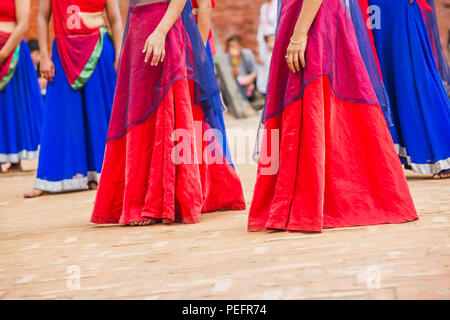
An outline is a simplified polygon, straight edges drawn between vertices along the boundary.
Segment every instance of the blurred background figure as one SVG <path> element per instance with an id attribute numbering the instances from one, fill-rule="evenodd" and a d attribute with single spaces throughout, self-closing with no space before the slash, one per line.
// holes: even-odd
<path id="1" fill-rule="evenodd" d="M 46 93 L 47 81 L 42 75 L 41 77 L 40 68 L 40 57 L 41 59 L 39 44 L 38 40 L 33 38 L 27 41 L 27 44 L 30 50 L 31 55 L 35 69 L 37 73 L 42 96 L 45 97 Z"/>
<path id="2" fill-rule="evenodd" d="M 27 42 L 27 44 L 29 48 L 32 60 L 35 67 L 36 72 L 37 71 L 39 70 L 40 60 L 40 52 L 38 40 L 33 38 L 34 39 L 29 39 Z"/>
<path id="3" fill-rule="evenodd" d="M 245 48 L 244 49 L 241 36 L 237 35 L 233 35 L 226 40 L 226 52 L 232 68 L 233 75 L 236 80 L 243 98 L 248 105 L 252 106 L 251 103 L 257 101 L 256 82 L 258 74 L 258 65 L 255 57 L 251 49 Z"/>
<path id="4" fill-rule="evenodd" d="M 258 28 L 257 33 L 257 37 L 259 53 L 259 57 L 262 63 L 266 61 L 269 54 L 271 57 L 271 52 L 267 45 L 267 36 L 275 34 L 277 22 L 278 10 L 278 0 L 266 0 L 261 6 L 260 11 Z"/>
<path id="5" fill-rule="evenodd" d="M 41 125 L 42 120 L 43 104 L 33 63 L 27 44 L 23 39 L 28 28 L 29 22 L 30 0 L 0 0 L 0 7 L 0 163 L 11 163 L 8 172 L 21 171 L 21 160 L 25 159 L 30 160 L 35 159 L 38 154 Z"/>
<path id="6" fill-rule="evenodd" d="M 270 66 L 275 39 L 276 28 L 278 15 L 278 0 L 268 0 L 261 5 L 258 25 L 257 36 L 259 55 L 259 61 L 257 81 L 256 83 L 258 91 L 265 97 L 267 89 L 267 84 Z"/>
<path id="7" fill-rule="evenodd" d="M 270 67 L 275 40 L 275 34 L 269 34 L 264 37 L 267 50 L 267 52 L 266 56 L 259 67 L 257 81 L 257 90 L 262 93 L 265 97 L 267 90 L 267 84 L 269 75 Z"/>

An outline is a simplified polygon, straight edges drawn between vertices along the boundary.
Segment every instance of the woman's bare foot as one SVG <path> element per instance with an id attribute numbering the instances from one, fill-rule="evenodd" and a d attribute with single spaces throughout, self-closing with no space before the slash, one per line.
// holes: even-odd
<path id="1" fill-rule="evenodd" d="M 9 173 L 22 172 L 23 170 L 21 166 L 21 162 L 17 163 L 11 163 L 11 164 L 7 171 Z"/>
<path id="2" fill-rule="evenodd" d="M 146 226 L 153 225 L 159 223 L 158 221 L 154 220 L 146 220 L 148 221 L 144 221 L 132 222 L 127 225 L 131 226 Z"/>
<path id="3" fill-rule="evenodd" d="M 433 177 L 434 180 L 440 180 L 441 178 L 440 174 L 434 174 Z"/>
<path id="4" fill-rule="evenodd" d="M 162 219 L 162 223 L 165 224 L 170 224 L 172 221 L 169 219 Z"/>
<path id="5" fill-rule="evenodd" d="M 31 198 L 35 198 L 41 196 L 45 194 L 46 194 L 50 193 L 39 189 L 34 188 L 29 192 L 24 194 L 24 198 L 28 198 L 27 199 Z"/>
<path id="6" fill-rule="evenodd" d="M 88 183 L 88 186 L 90 190 L 97 190 L 98 188 L 98 183 L 96 181 L 92 181 Z"/>

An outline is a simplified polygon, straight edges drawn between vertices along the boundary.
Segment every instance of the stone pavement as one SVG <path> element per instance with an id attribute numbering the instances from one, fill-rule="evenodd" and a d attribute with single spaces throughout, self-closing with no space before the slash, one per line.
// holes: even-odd
<path id="1" fill-rule="evenodd" d="M 432 299 L 450 299 L 450 180 L 436 181 L 407 172 L 408 180 L 421 220 L 401 225 L 389 225 L 328 230 L 321 234 L 269 232 L 265 233 L 246 233 L 247 212 L 219 212 L 204 215 L 202 223 L 195 225 L 161 225 L 145 227 L 95 226 L 88 224 L 96 192 L 90 191 L 61 194 L 26 200 L 21 197 L 33 184 L 36 162 L 27 162 L 24 174 L 0 174 L 0 299 Z M 243 182 L 246 199 L 250 202 L 256 167 L 253 163 L 236 167 Z M 238 121 L 227 118 L 230 128 L 249 128 L 255 125 L 255 118 Z"/>

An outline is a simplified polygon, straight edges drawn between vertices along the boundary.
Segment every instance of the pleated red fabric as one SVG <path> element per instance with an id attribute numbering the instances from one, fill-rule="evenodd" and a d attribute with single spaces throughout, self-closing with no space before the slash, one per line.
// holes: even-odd
<path id="1" fill-rule="evenodd" d="M 382 112 L 379 106 L 343 101 L 334 94 L 327 76 L 321 76 L 306 86 L 303 98 L 288 105 L 280 116 L 266 120 L 262 151 L 271 149 L 273 143 L 279 143 L 279 156 L 271 155 L 271 162 L 265 164 L 260 161 L 257 180 L 249 216 L 248 231 L 259 231 L 271 229 L 294 231 L 305 231 L 320 232 L 325 228 L 330 228 L 407 222 L 418 218 L 409 189 Z M 262 174 L 268 167 L 278 167 L 277 174 Z M 279 137 L 276 141 L 271 138 L 271 130 L 279 130 Z"/>
<path id="2" fill-rule="evenodd" d="M 185 78 L 173 83 L 163 101 L 147 120 L 128 129 L 126 135 L 119 139 L 107 143 L 105 161 L 91 222 L 99 224 L 110 223 L 128 224 L 132 222 L 145 221 L 151 219 L 167 219 L 189 224 L 199 222 L 201 213 L 222 210 L 244 210 L 245 204 L 241 183 L 233 167 L 224 158 L 222 163 L 210 163 L 210 161 L 198 161 L 176 164 L 172 157 L 176 144 L 172 138 L 173 131 L 183 129 L 192 137 L 200 137 L 201 140 L 193 139 L 189 142 L 191 154 L 202 155 L 207 158 L 215 156 L 207 141 L 201 139 L 209 128 L 201 108 L 193 104 L 193 82 Z"/>

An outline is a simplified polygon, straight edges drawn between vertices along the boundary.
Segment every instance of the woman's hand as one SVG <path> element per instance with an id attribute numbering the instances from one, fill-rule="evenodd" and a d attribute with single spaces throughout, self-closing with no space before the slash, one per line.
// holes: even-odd
<path id="1" fill-rule="evenodd" d="M 147 63 L 153 52 L 153 56 L 150 65 L 153 66 L 157 66 L 159 62 L 163 62 L 166 54 L 165 51 L 165 42 L 166 34 L 163 33 L 157 30 L 155 30 L 147 39 L 144 46 L 143 53 L 145 53 L 145 62 Z"/>
<path id="2" fill-rule="evenodd" d="M 289 69 L 294 73 L 301 71 L 301 67 L 306 68 L 306 61 L 305 56 L 307 44 L 307 36 L 303 36 L 301 40 L 295 40 L 291 39 L 291 41 L 287 49 L 286 60 Z"/>
<path id="3" fill-rule="evenodd" d="M 49 57 L 45 57 L 47 58 L 41 58 L 40 67 L 41 76 L 45 78 L 47 80 L 51 82 L 52 82 L 55 75 L 55 70 L 54 65 L 52 61 Z"/>

